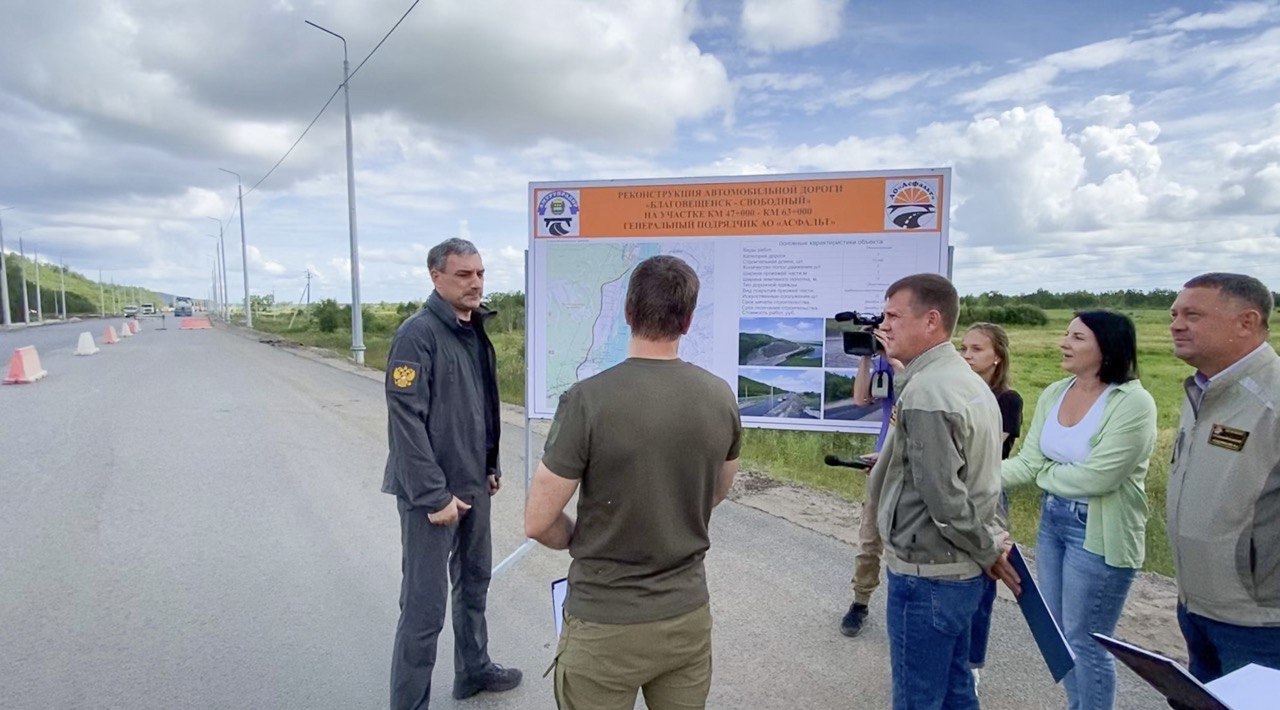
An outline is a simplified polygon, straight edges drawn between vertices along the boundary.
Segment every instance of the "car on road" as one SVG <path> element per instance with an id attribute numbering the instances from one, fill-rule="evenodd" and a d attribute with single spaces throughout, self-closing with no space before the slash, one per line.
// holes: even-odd
<path id="1" fill-rule="evenodd" d="M 173 311 L 175 317 L 189 317 L 193 315 L 193 311 L 191 301 L 184 299 L 176 299 Z"/>
<path id="2" fill-rule="evenodd" d="M 140 315 L 155 315 L 156 311 L 154 304 L 150 303 L 142 303 L 140 306 Z"/>
<path id="3" fill-rule="evenodd" d="M 136 317 L 139 311 L 139 307 L 135 305 L 125 305 L 122 310 L 122 314 L 126 317 Z"/>

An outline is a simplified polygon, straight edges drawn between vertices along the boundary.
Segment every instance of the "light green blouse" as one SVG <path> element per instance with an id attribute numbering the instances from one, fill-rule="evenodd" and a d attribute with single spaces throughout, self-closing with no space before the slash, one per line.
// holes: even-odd
<path id="1" fill-rule="evenodd" d="M 1082 464 L 1060 464 L 1045 457 L 1040 447 L 1040 437 L 1048 414 L 1075 378 L 1071 377 L 1049 385 L 1040 395 L 1031 425 L 1018 455 L 1002 463 L 1002 481 L 1005 489 L 1034 482 L 1043 490 L 1065 498 L 1088 499 L 1089 504 L 1084 549 L 1105 557 L 1106 564 L 1117 567 L 1142 568 L 1145 552 L 1145 527 L 1149 512 L 1145 481 L 1157 433 L 1155 401 L 1137 379 L 1118 385 L 1108 396 L 1098 430 L 1090 439 L 1091 453 Z"/>

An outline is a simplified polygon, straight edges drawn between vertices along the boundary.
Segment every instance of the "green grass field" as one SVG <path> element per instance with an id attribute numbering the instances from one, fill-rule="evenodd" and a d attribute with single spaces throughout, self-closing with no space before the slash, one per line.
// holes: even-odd
<path id="1" fill-rule="evenodd" d="M 1167 312 L 1163 310 L 1126 311 L 1138 326 L 1140 377 L 1157 402 L 1159 434 L 1146 485 L 1152 510 L 1147 530 L 1146 569 L 1168 575 L 1174 572 L 1165 530 L 1165 496 L 1169 460 L 1183 395 L 1181 383 L 1191 370 L 1173 356 Z M 744 468 L 779 479 L 829 491 L 852 502 L 860 501 L 864 493 L 864 474 L 850 469 L 826 467 L 821 461 L 827 452 L 845 455 L 870 451 L 874 441 L 872 436 L 750 429 L 745 433 L 742 457 Z M 1021 393 L 1026 403 L 1023 426 L 1024 433 L 1031 420 L 1036 401 L 1045 386 L 1067 375 L 1061 369 L 1058 345 L 1072 312 L 1048 310 L 1049 322 L 1046 326 L 1010 326 L 1013 387 Z M 522 331 L 492 333 L 499 360 L 499 386 L 503 401 L 518 404 L 524 403 L 525 367 L 524 335 Z M 350 344 L 350 332 L 319 333 L 304 323 L 288 330 L 289 311 L 255 314 L 255 327 L 302 343 L 345 352 Z M 1034 544 L 1037 529 L 1039 490 L 1032 486 L 1011 491 L 1012 532 L 1018 542 Z M 366 333 L 366 364 L 384 370 L 391 333 Z M 394 305 L 374 307 L 379 318 L 395 316 Z M 1280 344 L 1279 334 L 1272 339 L 1273 345 Z"/>

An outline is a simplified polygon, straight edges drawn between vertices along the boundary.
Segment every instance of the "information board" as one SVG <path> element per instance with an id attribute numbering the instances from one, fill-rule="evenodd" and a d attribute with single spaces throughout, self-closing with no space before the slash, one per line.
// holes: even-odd
<path id="1" fill-rule="evenodd" d="M 880 314 L 887 286 L 905 274 L 947 271 L 950 169 L 669 179 L 531 183 L 527 352 L 528 410 L 531 418 L 552 418 L 560 395 L 574 383 L 625 360 L 630 333 L 623 312 L 630 271 L 649 256 L 668 254 L 683 258 L 698 274 L 702 285 L 691 329 L 681 343 L 680 357 L 722 377 L 737 394 L 744 426 L 867 433 L 879 429 L 880 407 L 855 407 L 850 392 L 858 361 L 843 351 L 843 329 L 853 326 L 832 319 L 840 311 Z"/>

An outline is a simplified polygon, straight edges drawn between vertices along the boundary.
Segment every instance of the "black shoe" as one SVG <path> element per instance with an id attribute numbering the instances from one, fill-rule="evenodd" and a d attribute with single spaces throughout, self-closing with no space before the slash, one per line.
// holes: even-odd
<path id="1" fill-rule="evenodd" d="M 491 692 L 504 692 L 515 688 L 522 682 L 522 674 L 520 670 L 512 668 L 505 668 L 495 663 L 490 665 L 488 669 L 480 675 L 465 678 L 459 677 L 454 680 L 453 697 L 459 700 L 471 697 L 482 691 Z"/>
<path id="2" fill-rule="evenodd" d="M 841 623 L 840 630 L 842 634 L 848 637 L 856 637 L 861 633 L 864 627 L 864 623 L 869 613 L 869 609 L 867 605 L 855 602 L 850 607 L 848 611 L 844 616 Z"/>

